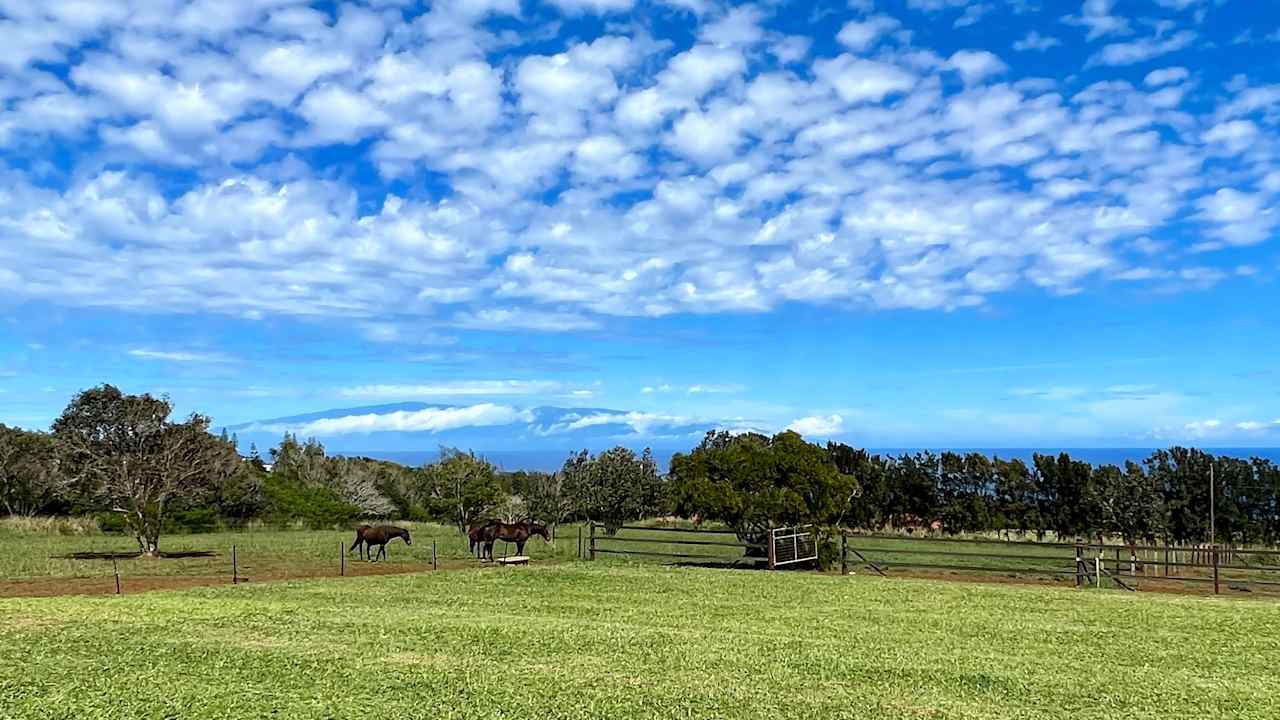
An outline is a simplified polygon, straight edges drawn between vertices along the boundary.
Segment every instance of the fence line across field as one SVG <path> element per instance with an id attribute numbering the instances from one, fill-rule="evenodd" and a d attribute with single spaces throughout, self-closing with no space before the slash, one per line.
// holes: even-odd
<path id="1" fill-rule="evenodd" d="M 847 573 L 852 553 L 859 563 L 882 575 L 893 569 L 927 569 L 1029 576 L 1076 575 L 1076 584 L 1102 584 L 1104 577 L 1120 588 L 1135 590 L 1139 581 L 1162 582 L 1213 583 L 1215 594 L 1221 591 L 1221 583 L 1228 583 L 1229 589 L 1260 587 L 1280 587 L 1280 566 L 1264 564 L 1267 559 L 1280 555 L 1280 551 L 1221 547 L 1213 545 L 1179 546 L 1141 545 L 1111 545 L 1090 542 L 1068 543 L 1043 543 L 1022 541 L 913 537 L 847 532 L 842 533 L 842 571 Z M 1074 570 L 1032 565 L 1056 560 L 1075 566 Z M 973 552 L 957 549 L 966 546 L 988 546 L 994 552 Z M 1003 566 L 967 562 L 971 559 L 1009 561 Z M 1058 555 L 1045 554 L 1050 550 L 1071 550 Z M 1206 571 L 1201 577 L 1186 569 Z M 1177 568 L 1182 574 L 1171 574 L 1169 570 Z M 1010 552 L 996 552 L 994 548 L 1005 548 Z M 1252 563 L 1246 558 L 1260 558 Z"/>
<path id="2" fill-rule="evenodd" d="M 607 534 L 608 528 L 600 523 L 589 523 L 586 553 L 587 559 L 594 560 L 599 555 L 633 556 L 658 558 L 665 557 L 684 561 L 691 560 L 716 561 L 734 565 L 744 562 L 759 562 L 767 560 L 764 556 L 754 557 L 747 555 L 748 551 L 766 551 L 766 545 L 719 539 L 695 539 L 688 536 L 710 536 L 718 538 L 737 537 L 735 531 L 716 529 L 694 529 L 625 525 L 613 529 L 615 534 Z M 707 552 L 703 553 L 681 552 L 666 549 L 662 547 L 647 549 L 645 546 L 701 547 L 723 551 L 719 553 Z M 641 537 L 623 535 L 627 533 L 657 533 L 658 537 Z M 665 537 L 673 533 L 680 533 L 687 537 Z M 737 554 L 727 554 L 731 550 L 742 550 Z M 615 543 L 624 546 L 616 548 Z"/>

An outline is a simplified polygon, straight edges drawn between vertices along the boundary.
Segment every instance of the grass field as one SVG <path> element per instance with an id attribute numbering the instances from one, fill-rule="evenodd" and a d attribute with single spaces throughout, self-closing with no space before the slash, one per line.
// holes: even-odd
<path id="1" fill-rule="evenodd" d="M 162 537 L 162 551 L 213 551 L 216 556 L 178 559 L 118 559 L 119 570 L 124 579 L 172 576 L 214 576 L 231 574 L 231 549 L 234 544 L 241 573 L 250 577 L 273 578 L 340 573 L 340 554 L 345 554 L 355 535 L 352 531 L 256 530 L 187 535 L 173 534 Z M 19 581 L 58 579 L 101 579 L 113 574 L 109 560 L 73 560 L 57 557 L 76 552 L 137 552 L 137 543 L 127 536 L 94 533 L 75 535 L 0 530 L 0 580 Z M 439 560 L 451 566 L 470 559 L 466 538 L 453 527 L 418 523 L 399 523 L 411 530 L 412 546 L 397 540 L 387 546 L 387 563 L 392 569 L 411 570 L 431 567 L 433 539 Z M 577 550 L 577 527 L 564 527 L 555 545 L 547 545 L 539 537 L 526 545 L 526 553 L 539 560 L 573 558 Z M 361 564 L 354 553 L 347 556 L 348 567 L 359 571 Z M 494 553 L 501 557 L 505 547 L 500 542 Z"/>
<path id="2" fill-rule="evenodd" d="M 806 574 L 666 568 L 652 565 L 567 564 L 220 587 L 119 597 L 0 599 L 0 717 L 9 718 L 928 718 L 1272 718 L 1280 716 L 1280 605 L 1223 600 Z"/>
<path id="3" fill-rule="evenodd" d="M 235 545 L 240 575 L 253 581 L 338 576 L 352 531 L 257 530 L 163 537 L 165 551 L 213 551 L 212 557 L 173 559 L 122 559 L 118 562 L 124 592 L 231 582 L 231 549 Z M 1073 548 L 987 540 L 978 543 L 904 537 L 856 537 L 848 545 L 893 576 L 972 579 L 996 582 L 1034 582 L 1064 586 L 1075 585 Z M 132 539 L 81 528 L 72 521 L 49 523 L 49 530 L 40 531 L 23 524 L 0 523 L 0 597 L 75 593 L 100 594 L 115 592 L 110 561 L 76 560 L 59 557 L 74 552 L 129 552 L 137 549 Z M 751 566 L 733 535 L 687 529 L 681 532 L 629 528 L 614 538 L 597 532 L 598 560 L 605 563 L 668 563 Z M 412 572 L 432 568 L 432 541 L 441 568 L 452 569 L 477 565 L 464 538 L 451 526 L 400 522 L 412 530 L 414 545 L 392 542 L 386 561 L 371 565 L 347 554 L 345 574 L 360 575 Z M 1119 575 L 1127 585 L 1145 590 L 1199 594 L 1212 594 L 1209 569 L 1170 568 L 1171 574 L 1200 575 L 1204 580 L 1194 583 L 1161 579 L 1157 553 L 1132 577 L 1128 562 L 1121 563 Z M 1222 592 L 1274 597 L 1280 589 L 1280 567 L 1267 566 L 1248 570 L 1222 569 Z M 577 556 L 580 529 L 585 552 L 589 532 L 577 525 L 564 525 L 554 546 L 534 538 L 525 549 L 537 562 L 572 560 Z M 874 572 L 851 551 L 848 566 L 854 572 Z M 515 553 L 515 546 L 499 543 L 495 554 Z M 1107 551 L 1107 568 L 1115 573 L 1114 554 Z M 1264 580 L 1270 583 L 1243 585 L 1240 580 Z M 1103 578 L 1105 587 L 1118 587 L 1113 581 Z"/>

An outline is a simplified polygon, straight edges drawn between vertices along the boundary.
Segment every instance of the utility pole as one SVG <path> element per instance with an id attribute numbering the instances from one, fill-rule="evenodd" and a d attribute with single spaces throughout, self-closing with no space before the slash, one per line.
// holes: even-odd
<path id="1" fill-rule="evenodd" d="M 1210 520 L 1211 550 L 1213 566 L 1213 571 L 1214 589 L 1215 595 L 1219 593 L 1219 578 L 1218 555 L 1216 536 L 1215 477 L 1214 468 L 1214 463 L 1211 459 L 1210 472 Z"/>

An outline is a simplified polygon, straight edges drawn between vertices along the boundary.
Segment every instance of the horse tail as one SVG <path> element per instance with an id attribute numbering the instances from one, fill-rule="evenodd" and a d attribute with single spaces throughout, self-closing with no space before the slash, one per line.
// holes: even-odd
<path id="1" fill-rule="evenodd" d="M 355 530 L 355 540 L 348 550 L 348 553 L 360 546 L 363 541 L 364 531 L 369 528 L 367 525 L 363 525 Z"/>

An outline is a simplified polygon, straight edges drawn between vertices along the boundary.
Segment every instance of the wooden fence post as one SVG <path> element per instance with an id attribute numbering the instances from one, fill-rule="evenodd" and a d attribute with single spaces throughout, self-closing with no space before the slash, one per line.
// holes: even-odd
<path id="1" fill-rule="evenodd" d="M 345 544 L 341 540 L 339 544 L 340 554 L 340 576 L 345 576 L 345 554 L 344 550 Z"/>
<path id="2" fill-rule="evenodd" d="M 1083 563 L 1081 548 L 1078 543 L 1075 547 L 1075 583 L 1076 587 L 1080 587 L 1082 585 Z"/>
<path id="3" fill-rule="evenodd" d="M 433 536 L 432 543 L 432 559 L 433 571 L 438 569 L 437 556 L 437 545 L 436 540 Z"/>
<path id="4" fill-rule="evenodd" d="M 1219 577 L 1219 564 L 1218 557 L 1219 553 L 1217 544 L 1214 542 L 1211 552 L 1212 556 L 1214 591 L 1215 595 L 1220 594 Z"/>
<path id="5" fill-rule="evenodd" d="M 117 595 L 121 594 L 121 589 L 120 578 L 116 558 L 113 552 L 111 560 L 112 559 L 113 572 L 115 580 L 115 592 Z"/>
<path id="6" fill-rule="evenodd" d="M 232 549 L 233 569 L 233 575 L 232 579 L 234 584 L 238 584 L 238 565 L 236 551 L 236 547 L 233 543 Z"/>
<path id="7" fill-rule="evenodd" d="M 577 551 L 576 558 L 580 560 L 583 558 L 583 547 L 582 526 L 579 524 L 577 528 Z"/>
<path id="8" fill-rule="evenodd" d="M 848 575 L 847 550 L 847 536 L 843 530 L 841 532 L 841 575 Z"/>
<path id="9" fill-rule="evenodd" d="M 596 525 L 594 521 L 590 521 L 590 536 L 589 541 L 590 545 L 589 550 L 589 560 L 594 561 L 596 558 Z"/>

